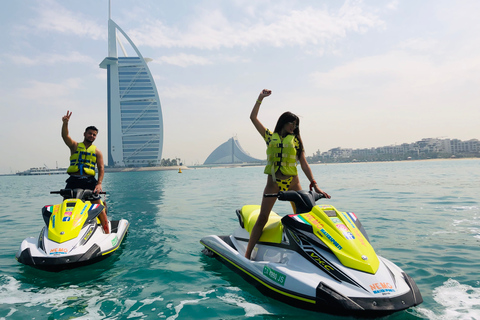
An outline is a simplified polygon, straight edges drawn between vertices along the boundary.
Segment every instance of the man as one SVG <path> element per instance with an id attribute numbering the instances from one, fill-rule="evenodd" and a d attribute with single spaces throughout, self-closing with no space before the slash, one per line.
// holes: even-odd
<path id="1" fill-rule="evenodd" d="M 93 144 L 96 138 L 98 132 L 97 128 L 93 126 L 87 127 L 84 133 L 84 141 L 79 143 L 73 140 L 69 135 L 68 125 L 72 112 L 67 111 L 66 115 L 62 117 L 63 124 L 62 127 L 62 138 L 71 151 L 70 162 L 67 172 L 70 176 L 66 181 L 67 184 L 65 188 L 72 189 L 76 188 L 94 190 L 92 203 L 101 204 L 101 198 L 99 194 L 102 190 L 102 183 L 104 176 L 104 167 L 103 154 Z M 105 233 L 109 234 L 109 225 L 105 209 L 100 213 L 99 218 Z M 95 164 L 98 169 L 98 182 L 95 178 Z"/>

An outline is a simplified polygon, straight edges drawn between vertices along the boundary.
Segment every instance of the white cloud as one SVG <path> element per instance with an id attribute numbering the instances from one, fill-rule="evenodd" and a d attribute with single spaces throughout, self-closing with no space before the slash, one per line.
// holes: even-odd
<path id="1" fill-rule="evenodd" d="M 196 105 L 206 105 L 210 104 L 215 105 L 214 101 L 215 102 L 221 101 L 219 97 L 223 97 L 226 95 L 231 94 L 231 92 L 221 86 L 215 85 L 200 85 L 196 86 L 188 85 L 174 85 L 176 86 L 165 87 L 159 88 L 159 95 L 167 99 L 175 99 L 179 100 L 180 98 L 186 101 L 192 105 L 191 101 L 196 101 Z"/>
<path id="2" fill-rule="evenodd" d="M 309 119 L 335 119 L 343 128 L 335 137 L 335 146 L 325 142 L 324 147 L 362 147 L 386 145 L 396 142 L 409 142 L 422 138 L 441 135 L 462 139 L 475 137 L 475 128 L 479 113 L 478 102 L 480 95 L 477 89 L 480 85 L 480 58 L 475 57 L 452 60 L 436 61 L 428 56 L 399 51 L 394 51 L 381 55 L 372 56 L 358 59 L 332 69 L 327 72 L 318 72 L 311 75 L 314 85 L 318 88 L 316 92 L 318 104 L 321 108 L 309 108 Z"/>
<path id="3" fill-rule="evenodd" d="M 78 78 L 71 78 L 59 83 L 55 83 L 36 81 L 38 80 L 31 81 L 31 85 L 29 87 L 19 88 L 17 92 L 18 95 L 23 97 L 23 99 L 29 99 L 34 100 L 39 102 L 37 103 L 45 103 L 50 104 L 53 102 L 59 102 L 57 99 L 70 96 L 74 89 L 78 89 L 82 87 L 82 80 Z"/>
<path id="4" fill-rule="evenodd" d="M 429 53 L 427 52 L 435 52 L 435 50 L 438 50 L 438 40 L 433 39 L 417 38 L 411 38 L 399 43 L 397 47 L 400 49 L 406 50 L 410 50 Z"/>
<path id="5" fill-rule="evenodd" d="M 397 10 L 399 3 L 399 1 L 398 0 L 394 0 L 392 1 L 391 1 L 385 5 L 385 8 L 388 10 L 393 10 L 391 11 Z"/>
<path id="6" fill-rule="evenodd" d="M 90 20 L 81 14 L 69 10 L 54 1 L 49 0 L 39 2 L 40 5 L 37 10 L 39 15 L 36 19 L 32 21 L 32 27 L 41 31 L 54 32 L 64 34 L 71 34 L 96 40 L 102 39 L 106 39 L 106 32 L 105 28 L 94 21 Z"/>
<path id="7" fill-rule="evenodd" d="M 164 63 L 178 66 L 183 67 L 185 67 L 193 65 L 208 65 L 213 63 L 208 59 L 204 57 L 196 55 L 182 53 L 180 54 L 169 56 L 162 56 L 159 58 L 155 60 L 153 60 L 154 62 L 159 61 L 160 63 Z"/>
<path id="8" fill-rule="evenodd" d="M 177 47 L 186 48 L 212 49 L 269 45 L 276 47 L 283 47 L 295 45 L 305 46 L 312 45 L 316 46 L 345 37 L 350 32 L 362 33 L 371 28 L 382 27 L 383 23 L 377 16 L 363 11 L 359 3 L 346 2 L 336 13 L 323 9 L 308 7 L 298 10 L 290 10 L 274 15 L 262 13 L 255 17 L 244 18 L 241 22 L 229 20 L 220 10 L 206 10 L 198 14 L 184 32 L 176 27 L 170 27 L 159 21 L 145 21 L 142 27 L 127 32 L 138 46 L 164 47 L 169 48 Z"/>
<path id="9" fill-rule="evenodd" d="M 82 54 L 78 52 L 72 52 L 66 55 L 54 54 L 43 54 L 38 56 L 34 56 L 30 57 L 22 55 L 6 55 L 4 56 L 16 64 L 30 66 L 37 65 L 52 65 L 60 63 L 80 63 L 92 65 L 96 64 L 96 60 L 88 56 Z"/>
<path id="10" fill-rule="evenodd" d="M 475 74 L 480 72 L 480 58 L 474 58 L 469 60 L 449 61 L 437 64 L 426 55 L 412 54 L 402 51 L 393 51 L 382 55 L 360 58 L 326 72 L 317 72 L 312 74 L 312 79 L 316 86 L 330 92 L 338 90 L 371 95 L 388 92 L 395 96 L 420 94 L 425 95 L 434 94 L 440 90 L 449 90 L 458 83 L 471 81 L 480 85 L 478 78 Z"/>
<path id="11" fill-rule="evenodd" d="M 245 63 L 250 61 L 250 60 L 240 56 L 225 55 L 203 56 L 183 53 L 179 53 L 179 54 L 167 56 L 162 56 L 153 60 L 153 63 L 162 64 L 168 64 L 182 67 L 186 67 L 190 66 L 197 65 L 205 66 L 213 64 L 215 62 L 216 64 L 225 62 L 228 63 Z"/>
<path id="12" fill-rule="evenodd" d="M 98 79 L 102 80 L 105 83 L 107 83 L 107 71 L 104 69 L 97 69 L 97 71 L 95 73 L 95 78 Z"/>
<path id="13" fill-rule="evenodd" d="M 437 18 L 448 25 L 448 32 L 453 32 L 462 37 L 466 34 L 476 36 L 480 28 L 480 24 L 478 22 L 478 13 L 480 9 L 480 3 L 475 0 L 465 0 L 460 4 L 453 2 L 446 2 L 441 6 L 434 7 L 433 13 L 435 14 L 435 18 Z M 460 32 L 460 34 L 456 33 Z"/>

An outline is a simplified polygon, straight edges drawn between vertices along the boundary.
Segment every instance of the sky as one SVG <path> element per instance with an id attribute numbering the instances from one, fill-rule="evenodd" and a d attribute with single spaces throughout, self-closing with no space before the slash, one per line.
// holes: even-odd
<path id="1" fill-rule="evenodd" d="M 144 57 L 154 59 L 148 63 L 159 93 L 164 123 L 164 142 L 162 158 L 180 158 L 185 165 L 202 164 L 213 150 L 234 136 L 251 156 L 265 159 L 265 143 L 249 120 L 251 110 L 261 90 L 265 88 L 272 90 L 272 95 L 263 101 L 258 117 L 265 127 L 273 129 L 281 112 L 290 111 L 300 116 L 300 129 L 307 156 L 334 148 L 367 148 L 415 142 L 424 138 L 434 138 L 467 140 L 480 138 L 480 40 L 479 1 L 426 0 L 422 1 L 381 0 L 350 1 L 290 0 L 286 1 L 206 0 L 193 1 L 111 0 L 111 17 L 131 38 Z M 74 140 L 81 141 L 85 127 L 93 124 L 99 128 L 96 145 L 107 156 L 107 117 L 106 70 L 98 67 L 107 54 L 107 26 L 109 10 L 108 0 L 57 1 L 53 0 L 4 1 L 0 13 L 0 116 L 1 140 L 0 173 L 12 173 L 34 167 L 68 167 L 69 151 L 61 137 L 62 116 L 69 110 L 73 112 L 70 122 L 70 134 Z"/>

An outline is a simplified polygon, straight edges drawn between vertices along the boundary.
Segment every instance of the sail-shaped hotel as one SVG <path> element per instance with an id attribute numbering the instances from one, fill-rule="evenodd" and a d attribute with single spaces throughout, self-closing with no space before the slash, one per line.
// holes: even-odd
<path id="1" fill-rule="evenodd" d="M 108 24 L 108 56 L 100 64 L 101 68 L 107 69 L 108 141 L 108 159 L 107 163 L 108 167 L 143 166 L 149 166 L 160 165 L 163 145 L 163 122 L 160 101 L 154 80 L 145 60 L 135 45 L 127 35 L 113 20 L 109 19 Z M 128 56 L 117 31 L 126 39 L 137 56 Z M 122 50 L 124 57 L 119 57 L 117 53 L 117 44 Z"/>

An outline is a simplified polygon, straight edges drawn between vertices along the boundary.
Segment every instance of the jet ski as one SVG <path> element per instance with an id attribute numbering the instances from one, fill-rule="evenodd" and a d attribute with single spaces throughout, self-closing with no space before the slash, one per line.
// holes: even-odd
<path id="1" fill-rule="evenodd" d="M 341 212 L 331 205 L 315 205 L 316 201 L 324 196 L 311 191 L 288 191 L 264 195 L 276 197 L 281 201 L 291 201 L 295 213 L 282 217 L 272 211 L 259 241 L 252 252 L 252 261 L 244 257 L 250 234 L 260 212 L 260 205 L 247 205 L 236 211 L 240 226 L 231 235 L 225 236 L 210 235 L 201 239 L 204 254 L 217 258 L 256 286 L 261 291 L 294 306 L 332 314 L 350 314 L 379 315 L 388 314 L 415 306 L 424 301 L 414 280 L 401 269 L 389 260 L 377 255 L 371 245 L 367 234 L 358 217 L 353 212 Z"/>
<path id="2" fill-rule="evenodd" d="M 94 204 L 89 201 L 93 190 L 75 189 L 62 189 L 58 191 L 52 191 L 51 194 L 59 194 L 65 198 L 61 204 L 49 205 L 42 208 L 42 214 L 45 224 L 37 238 L 33 237 L 26 238 L 22 243 L 16 255 L 16 259 L 23 264 L 49 271 L 59 271 L 93 263 L 101 260 L 109 256 L 117 250 L 126 234 L 130 223 L 125 219 L 109 221 L 110 234 L 105 234 L 98 218 L 104 208 L 104 204 Z"/>

